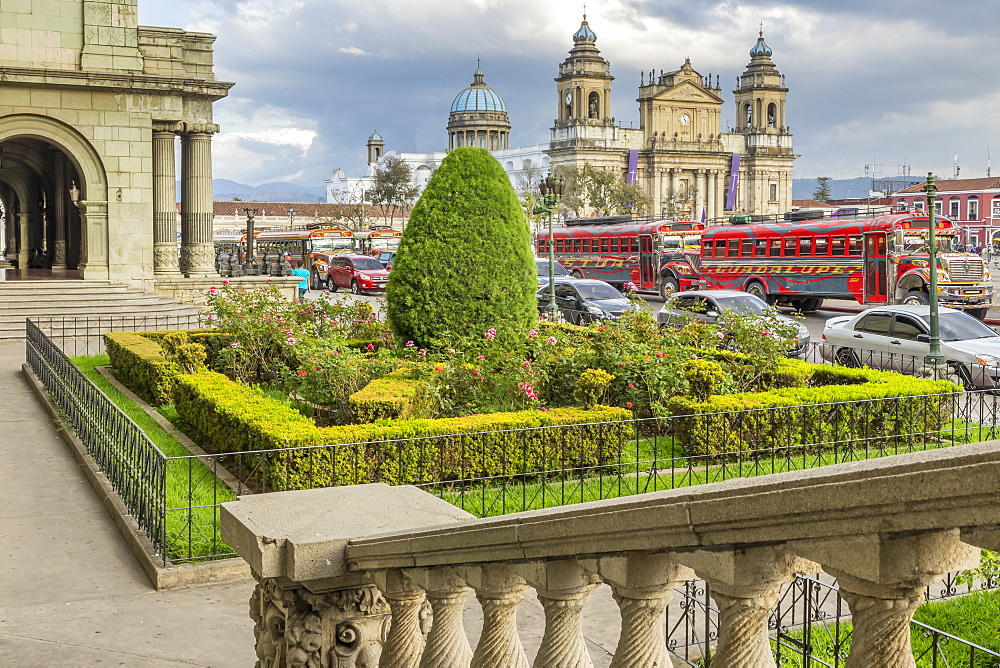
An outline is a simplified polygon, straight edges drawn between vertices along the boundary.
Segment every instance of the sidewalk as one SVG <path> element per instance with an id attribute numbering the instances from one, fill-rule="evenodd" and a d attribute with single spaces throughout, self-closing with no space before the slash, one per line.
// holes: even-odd
<path id="1" fill-rule="evenodd" d="M 24 343 L 0 343 L 0 509 L 0 655 L 4 666 L 44 665 L 49 666 L 111 665 L 136 666 L 251 666 L 256 659 L 247 603 L 253 582 L 156 592 L 138 566 L 89 484 L 21 375 Z"/>

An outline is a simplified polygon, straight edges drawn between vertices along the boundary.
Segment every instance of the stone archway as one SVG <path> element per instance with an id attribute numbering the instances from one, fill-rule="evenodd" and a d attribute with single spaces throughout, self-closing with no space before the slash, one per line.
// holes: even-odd
<path id="1" fill-rule="evenodd" d="M 48 117 L 31 114 L 15 114 L 0 117 L 0 146 L 3 150 L 0 179 L 13 196 L 6 202 L 8 230 L 12 228 L 16 217 L 17 236 L 15 240 L 18 264 L 22 268 L 28 267 L 38 249 L 45 249 L 45 266 L 56 268 L 77 268 L 84 279 L 105 279 L 109 278 L 108 195 L 106 171 L 100 156 L 91 143 L 71 126 Z"/>

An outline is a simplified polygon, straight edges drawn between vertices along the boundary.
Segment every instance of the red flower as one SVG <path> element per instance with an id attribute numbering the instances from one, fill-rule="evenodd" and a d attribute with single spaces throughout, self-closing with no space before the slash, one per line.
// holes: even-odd
<path id="1" fill-rule="evenodd" d="M 305 370 L 301 370 L 297 373 L 301 376 L 303 376 L 307 375 L 307 371 Z"/>
<path id="2" fill-rule="evenodd" d="M 626 402 L 626 406 L 627 408 L 631 408 L 633 407 L 633 403 L 631 402 Z"/>

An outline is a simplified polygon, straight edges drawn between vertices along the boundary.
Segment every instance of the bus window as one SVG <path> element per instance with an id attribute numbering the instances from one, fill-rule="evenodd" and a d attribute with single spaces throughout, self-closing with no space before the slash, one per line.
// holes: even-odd
<path id="1" fill-rule="evenodd" d="M 849 255 L 854 256 L 862 256 L 862 238 L 857 236 L 853 236 L 849 238 Z"/>
<path id="2" fill-rule="evenodd" d="M 561 253 L 565 252 L 564 245 L 564 240 L 562 239 L 556 239 L 555 244 L 556 252 Z"/>
<path id="3" fill-rule="evenodd" d="M 589 239 L 581 239 L 581 250 L 586 253 L 590 252 L 590 248 L 591 240 Z"/>
<path id="4" fill-rule="evenodd" d="M 817 237 L 814 241 L 814 256 L 827 256 L 828 252 L 829 240 L 827 237 Z"/>
<path id="5" fill-rule="evenodd" d="M 845 256 L 845 249 L 846 239 L 842 237 L 831 237 L 830 241 L 831 255 L 836 256 Z"/>
<path id="6" fill-rule="evenodd" d="M 548 239 L 540 239 L 538 243 L 538 252 L 542 253 L 546 253 L 548 250 Z"/>
<path id="7" fill-rule="evenodd" d="M 799 239 L 799 256 L 810 256 L 813 254 L 813 250 L 812 239 L 807 237 Z"/>
<path id="8" fill-rule="evenodd" d="M 610 241 L 607 237 L 600 240 L 600 247 L 602 252 L 609 252 L 610 246 Z"/>
<path id="9" fill-rule="evenodd" d="M 572 248 L 573 252 L 578 253 L 581 251 L 581 245 L 582 247 L 581 239 L 572 239 Z"/>
<path id="10" fill-rule="evenodd" d="M 754 241 L 749 239 L 742 242 L 741 257 L 753 257 L 754 253 Z"/>
<path id="11" fill-rule="evenodd" d="M 789 238 L 784 240 L 784 245 L 783 256 L 788 257 L 794 257 L 796 254 L 797 240 L 793 238 Z"/>
<path id="12" fill-rule="evenodd" d="M 706 240 L 702 242 L 702 255 L 705 257 L 711 257 L 713 253 L 713 245 L 711 240 Z"/>
<path id="13" fill-rule="evenodd" d="M 639 253 L 639 241 L 637 237 L 631 237 L 630 242 L 630 251 L 635 253 Z"/>
<path id="14" fill-rule="evenodd" d="M 770 242 L 768 255 L 771 257 L 777 257 L 781 255 L 781 239 L 771 239 Z"/>
<path id="15" fill-rule="evenodd" d="M 724 257 L 725 255 L 726 239 L 716 239 L 715 242 L 714 254 L 713 252 L 714 257 Z"/>
<path id="16" fill-rule="evenodd" d="M 729 242 L 727 256 L 730 257 L 737 257 L 739 253 L 739 246 L 740 242 L 737 240 L 730 240 Z"/>
<path id="17" fill-rule="evenodd" d="M 756 247 L 755 252 L 756 257 L 766 257 L 767 240 L 763 239 L 757 239 L 755 243 Z"/>

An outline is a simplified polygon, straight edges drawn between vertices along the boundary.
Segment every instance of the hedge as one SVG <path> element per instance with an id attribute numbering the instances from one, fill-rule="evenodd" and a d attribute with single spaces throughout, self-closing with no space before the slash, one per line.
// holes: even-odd
<path id="1" fill-rule="evenodd" d="M 349 405 L 355 422 L 368 423 L 383 419 L 420 418 L 430 417 L 435 404 L 425 381 L 406 377 L 405 370 L 398 370 L 372 381 L 363 388 L 349 397 Z"/>
<path id="2" fill-rule="evenodd" d="M 263 464 L 258 456 L 249 455 L 245 466 L 257 469 L 269 491 L 376 482 L 406 484 L 489 476 L 525 475 L 549 470 L 601 465 L 618 459 L 621 445 L 633 434 L 630 411 L 605 406 L 589 410 L 572 408 L 477 415 L 458 418 L 385 420 L 370 424 L 319 428 L 285 403 L 266 397 L 261 390 L 232 382 L 220 373 L 179 374 L 174 389 L 174 404 L 179 414 L 201 434 L 207 452 L 222 453 L 255 450 L 275 450 Z M 572 429 L 543 429 L 563 425 L 574 425 Z M 331 447 L 301 448 L 320 445 Z"/>
<path id="3" fill-rule="evenodd" d="M 179 366 L 169 360 L 158 342 L 146 337 L 144 333 L 120 332 L 103 334 L 106 349 L 112 366 L 116 369 L 122 382 L 141 395 L 150 399 L 157 405 L 169 403 L 174 380 L 180 372 Z"/>
<path id="4" fill-rule="evenodd" d="M 666 402 L 666 411 L 675 417 L 661 420 L 660 431 L 668 431 L 689 455 L 746 452 L 756 450 L 802 446 L 817 450 L 846 442 L 886 442 L 904 445 L 922 441 L 939 431 L 949 419 L 953 395 L 961 389 L 947 381 L 924 380 L 885 371 L 811 365 L 815 368 L 809 382 L 819 387 L 787 387 L 766 392 L 713 396 L 703 402 L 687 397 L 673 397 Z M 871 400 L 898 398 L 891 403 Z"/>

